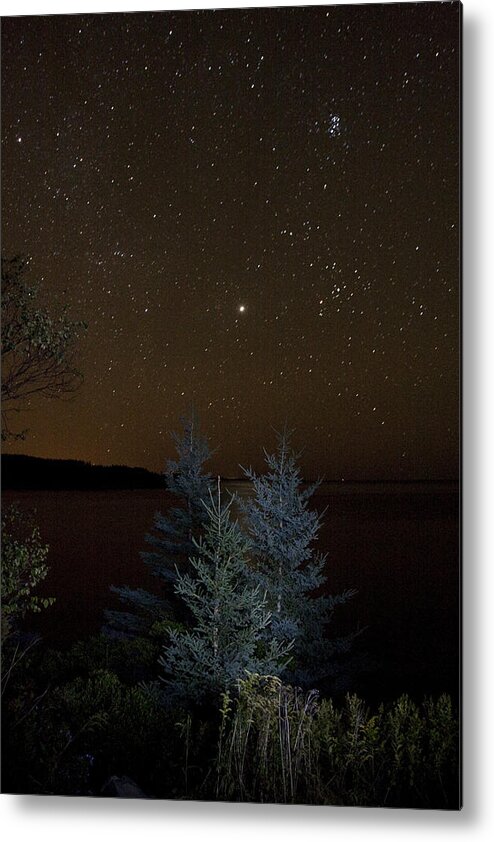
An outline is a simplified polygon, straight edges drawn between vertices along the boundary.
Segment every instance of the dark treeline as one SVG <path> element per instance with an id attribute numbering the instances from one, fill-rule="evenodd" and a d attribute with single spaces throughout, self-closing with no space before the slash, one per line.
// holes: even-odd
<path id="1" fill-rule="evenodd" d="M 2 472 L 2 485 L 4 489 L 22 490 L 27 489 L 61 489 L 65 490 L 74 489 L 82 490 L 155 489 L 163 487 L 163 477 L 144 468 L 119 465 L 104 466 L 92 464 L 88 462 L 76 460 L 47 459 L 19 454 L 3 454 L 1 462 Z"/>

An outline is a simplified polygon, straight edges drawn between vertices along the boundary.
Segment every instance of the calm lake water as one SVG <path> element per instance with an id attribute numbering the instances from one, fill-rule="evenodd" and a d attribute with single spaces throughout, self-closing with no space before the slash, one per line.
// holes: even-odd
<path id="1" fill-rule="evenodd" d="M 364 667 L 358 671 L 354 690 L 368 696 L 384 697 L 406 691 L 419 695 L 446 691 L 456 695 L 458 686 L 459 628 L 459 529 L 458 492 L 456 484 L 382 484 L 324 483 L 312 501 L 318 510 L 326 509 L 318 549 L 327 554 L 328 592 L 335 593 L 347 588 L 358 589 L 358 595 L 335 615 L 335 632 L 366 627 L 354 650 Z M 138 554 L 147 547 L 143 536 L 151 529 L 155 511 L 165 511 L 171 499 L 164 491 L 47 491 L 3 492 L 4 505 L 14 500 L 24 509 L 35 510 L 43 540 L 50 545 L 49 562 L 50 570 L 42 593 L 57 596 L 56 604 L 35 618 L 36 627 L 47 640 L 57 645 L 97 632 L 103 623 L 103 609 L 120 605 L 109 591 L 109 584 L 139 586 L 152 589 L 157 584 Z M 244 495 L 250 493 L 247 483 L 227 483 L 228 490 Z"/>

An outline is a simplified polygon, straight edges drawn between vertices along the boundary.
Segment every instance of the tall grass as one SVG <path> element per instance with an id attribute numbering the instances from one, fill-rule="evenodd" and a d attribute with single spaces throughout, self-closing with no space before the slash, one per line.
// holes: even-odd
<path id="1" fill-rule="evenodd" d="M 214 795 L 217 799 L 260 802 L 415 807 L 454 809 L 458 807 L 458 725 L 449 697 L 443 695 L 435 701 L 428 698 L 420 707 L 404 695 L 386 710 L 382 704 L 374 714 L 357 696 L 347 696 L 343 705 L 338 708 L 332 700 L 320 700 L 316 691 L 305 693 L 270 676 L 250 675 L 240 683 L 236 700 L 226 693 L 223 698 L 216 765 L 216 787 Z"/>
<path id="2" fill-rule="evenodd" d="M 238 699 L 233 707 L 229 694 L 225 694 L 223 700 L 217 768 L 217 797 L 241 801 L 270 801 L 286 803 L 295 801 L 301 785 L 301 781 L 311 768 L 311 726 L 317 698 L 317 690 L 305 695 L 301 690 L 282 684 L 278 677 L 250 675 L 240 683 Z"/>

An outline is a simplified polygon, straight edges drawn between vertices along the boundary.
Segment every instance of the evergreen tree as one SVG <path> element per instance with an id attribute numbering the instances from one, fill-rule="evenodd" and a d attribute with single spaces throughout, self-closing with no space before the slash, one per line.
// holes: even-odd
<path id="1" fill-rule="evenodd" d="M 270 615 L 266 607 L 266 597 L 258 585 L 254 585 L 247 566 L 248 542 L 237 523 L 230 519 L 231 500 L 222 507 L 219 478 L 216 499 L 210 492 L 210 503 L 205 508 L 208 520 L 203 540 L 193 542 L 197 553 L 190 559 L 192 574 L 178 574 L 175 590 L 188 607 L 193 618 L 191 630 L 170 630 L 170 643 L 160 661 L 166 672 L 164 680 L 172 697 L 195 702 L 217 697 L 246 675 L 246 671 L 264 674 L 279 674 L 286 665 L 291 645 L 271 636 L 270 642 L 266 645 L 266 631 L 270 622 Z"/>
<path id="2" fill-rule="evenodd" d="M 177 453 L 177 460 L 168 460 L 165 475 L 166 490 L 181 501 L 182 505 L 170 508 L 165 515 L 157 513 L 155 517 L 154 529 L 156 533 L 146 535 L 146 540 L 154 549 L 150 552 L 141 553 L 143 558 L 157 576 L 172 583 L 176 580 L 176 567 L 184 565 L 194 550 L 194 540 L 201 535 L 207 520 L 204 502 L 208 500 L 212 481 L 211 474 L 204 471 L 204 465 L 212 455 L 206 438 L 201 435 L 197 415 L 193 411 L 188 419 L 182 419 L 182 435 L 172 434 Z"/>
<path id="3" fill-rule="evenodd" d="M 336 652 L 348 650 L 351 638 L 328 641 L 325 630 L 336 606 L 346 603 L 356 592 L 349 590 L 334 596 L 314 594 L 325 581 L 324 571 L 326 556 L 315 552 L 314 547 L 321 525 L 321 516 L 315 511 L 309 509 L 308 504 L 320 482 L 303 489 L 296 454 L 290 449 L 289 436 L 286 431 L 278 436 L 278 448 L 275 454 L 265 453 L 267 472 L 259 476 L 249 469 L 243 471 L 253 484 L 254 496 L 242 504 L 252 544 L 254 575 L 262 590 L 268 595 L 267 606 L 273 615 L 269 631 L 276 640 L 294 639 L 293 660 L 289 673 L 284 677 L 302 684 L 308 684 L 331 673 L 331 658 Z"/>
<path id="4" fill-rule="evenodd" d="M 162 594 L 158 596 L 140 588 L 121 587 L 111 586 L 111 590 L 117 594 L 121 602 L 128 607 L 128 611 L 106 611 L 107 633 L 132 635 L 147 634 L 153 626 L 157 631 L 157 624 L 183 619 L 183 608 L 174 597 L 173 586 L 177 576 L 177 568 L 187 569 L 189 556 L 195 551 L 194 541 L 201 535 L 207 521 L 207 514 L 203 501 L 208 499 L 212 476 L 203 469 L 211 454 L 208 443 L 200 431 L 196 414 L 192 411 L 189 417 L 182 419 L 182 433 L 172 433 L 178 458 L 167 462 L 165 473 L 165 489 L 177 499 L 177 505 L 170 507 L 165 514 L 157 512 L 155 516 L 154 531 L 146 536 L 146 541 L 153 547 L 151 551 L 141 553 L 141 557 L 162 584 Z"/>

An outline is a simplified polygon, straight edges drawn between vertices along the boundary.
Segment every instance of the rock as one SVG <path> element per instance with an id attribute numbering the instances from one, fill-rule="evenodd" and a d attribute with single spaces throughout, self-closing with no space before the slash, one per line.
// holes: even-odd
<path id="1" fill-rule="evenodd" d="M 139 798 L 146 799 L 148 796 L 138 787 L 136 783 L 126 776 L 111 776 L 102 788 L 101 795 L 105 797 L 128 798 Z"/>

